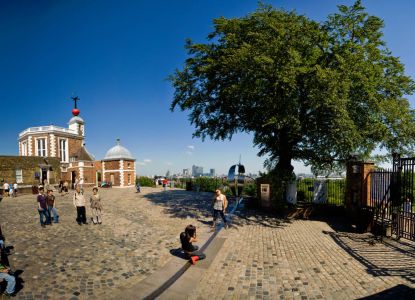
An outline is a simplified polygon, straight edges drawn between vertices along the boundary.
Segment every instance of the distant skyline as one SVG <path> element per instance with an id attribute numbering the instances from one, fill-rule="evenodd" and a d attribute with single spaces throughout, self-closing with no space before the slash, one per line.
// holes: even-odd
<path id="1" fill-rule="evenodd" d="M 2 109 L 2 135 L 0 145 L 0 155 L 18 155 L 17 137 L 20 132 L 29 127 L 54 124 L 65 127 L 71 116 L 72 102 L 70 98 L 74 93 L 81 98 L 78 106 L 86 123 L 86 146 L 96 159 L 101 159 L 120 137 L 122 145 L 129 149 L 137 160 L 137 175 L 165 175 L 168 169 L 172 175 L 194 165 L 201 166 L 206 170 L 215 169 L 217 174 L 226 174 L 230 166 L 238 162 L 240 154 L 247 172 L 256 173 L 263 170 L 264 157 L 257 157 L 258 150 L 252 146 L 252 134 L 241 133 L 234 135 L 231 141 L 216 142 L 209 140 L 191 139 L 194 128 L 190 125 L 186 113 L 169 111 L 173 90 L 166 78 L 177 68 L 181 68 L 186 57 L 184 42 L 186 38 L 205 43 L 207 34 L 213 30 L 212 19 L 219 17 L 241 17 L 256 9 L 257 1 L 218 0 L 206 1 L 191 0 L 175 1 L 59 1 L 54 0 L 24 1 L 0 1 L 0 101 Z M 400 57 L 405 66 L 407 75 L 415 77 L 415 41 L 412 37 L 415 2 L 409 1 L 368 0 L 363 2 L 369 13 L 385 20 L 384 39 L 394 55 Z M 337 11 L 336 4 L 351 5 L 354 1 L 313 0 L 305 1 L 264 1 L 274 6 L 296 11 L 318 21 L 324 20 L 328 14 Z M 309 169 L 297 161 L 294 165 L 296 173 L 310 173 Z M 410 96 L 411 105 L 414 106 L 414 97 Z"/>

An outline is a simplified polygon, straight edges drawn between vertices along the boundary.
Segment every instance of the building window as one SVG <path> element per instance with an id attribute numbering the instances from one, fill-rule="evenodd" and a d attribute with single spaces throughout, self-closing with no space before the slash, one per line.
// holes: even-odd
<path id="1" fill-rule="evenodd" d="M 21 154 L 22 156 L 26 156 L 28 155 L 28 151 L 27 142 L 22 142 L 21 147 L 22 147 L 21 150 Z"/>
<path id="2" fill-rule="evenodd" d="M 131 185 L 131 174 L 128 174 L 128 185 Z"/>
<path id="3" fill-rule="evenodd" d="M 127 168 L 129 169 L 131 164 L 129 163 L 127 163 Z"/>
<path id="4" fill-rule="evenodd" d="M 42 139 L 37 139 L 37 156 L 47 157 L 46 156 L 46 139 L 44 138 L 40 138 Z"/>
<path id="5" fill-rule="evenodd" d="M 23 183 L 23 180 L 22 169 L 16 169 L 16 183 Z"/>
<path id="6" fill-rule="evenodd" d="M 62 162 L 67 162 L 67 141 L 64 139 L 60 139 L 59 145 L 60 151 L 60 157 Z"/>

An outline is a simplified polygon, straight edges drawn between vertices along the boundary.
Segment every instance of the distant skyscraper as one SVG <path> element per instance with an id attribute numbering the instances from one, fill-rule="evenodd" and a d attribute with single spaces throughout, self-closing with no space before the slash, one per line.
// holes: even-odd
<path id="1" fill-rule="evenodd" d="M 194 165 L 192 167 L 192 176 L 197 177 L 201 176 L 202 174 L 203 176 L 203 167 Z"/>
<path id="2" fill-rule="evenodd" d="M 189 172 L 190 174 L 189 170 L 190 169 L 185 168 L 187 169 L 183 169 L 183 176 L 189 176 L 190 175 Z"/>
<path id="3" fill-rule="evenodd" d="M 215 175 L 215 169 L 210 169 L 210 175 L 211 177 L 215 177 L 216 173 Z"/>

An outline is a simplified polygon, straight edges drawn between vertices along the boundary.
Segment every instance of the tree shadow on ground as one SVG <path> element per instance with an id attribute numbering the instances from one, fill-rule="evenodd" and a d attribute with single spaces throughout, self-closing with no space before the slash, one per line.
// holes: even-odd
<path id="1" fill-rule="evenodd" d="M 344 219 L 333 219 L 327 222 L 335 231 L 323 231 L 323 233 L 329 235 L 333 240 L 339 246 L 355 259 L 365 266 L 368 273 L 374 276 L 398 276 L 412 283 L 415 283 L 415 243 L 408 241 L 398 241 L 388 238 L 384 238 L 382 242 L 376 239 L 374 235 L 370 233 L 357 233 L 346 223 Z M 340 229 L 346 229 L 344 232 Z"/>
<path id="2" fill-rule="evenodd" d="M 201 219 L 211 217 L 212 213 L 211 202 L 213 197 L 213 193 L 203 192 L 197 192 L 178 190 L 171 190 L 164 192 L 150 193 L 145 195 L 145 198 L 155 204 L 164 208 L 164 212 L 172 217 L 181 218 L 190 218 Z M 229 205 L 232 205 L 231 201 Z"/>
<path id="3" fill-rule="evenodd" d="M 391 288 L 375 294 L 366 297 L 360 298 L 359 297 L 360 300 L 391 299 L 414 299 L 415 291 L 415 289 L 402 284 L 400 284 Z"/>
<path id="4" fill-rule="evenodd" d="M 274 228 L 282 228 L 286 226 L 291 223 L 291 220 L 285 218 L 281 215 L 276 214 L 275 212 L 267 211 L 262 210 L 253 208 L 248 208 L 243 202 L 234 213 L 235 216 L 232 218 L 231 227 L 235 228 L 250 225 L 260 225 L 265 227 Z"/>

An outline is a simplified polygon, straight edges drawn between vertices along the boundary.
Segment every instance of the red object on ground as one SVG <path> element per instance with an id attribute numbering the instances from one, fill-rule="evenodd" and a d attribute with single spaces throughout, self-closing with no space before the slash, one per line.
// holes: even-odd
<path id="1" fill-rule="evenodd" d="M 195 264 L 195 262 L 199 260 L 199 256 L 192 256 L 191 259 L 191 263 L 194 264 Z"/>
<path id="2" fill-rule="evenodd" d="M 72 113 L 74 116 L 78 116 L 80 112 L 80 110 L 76 108 L 75 107 L 72 111 Z"/>

